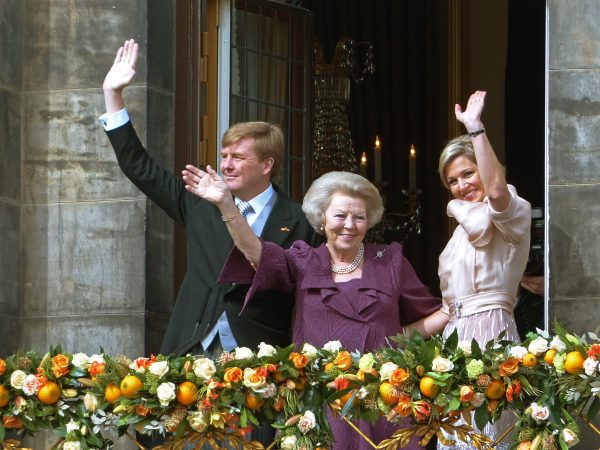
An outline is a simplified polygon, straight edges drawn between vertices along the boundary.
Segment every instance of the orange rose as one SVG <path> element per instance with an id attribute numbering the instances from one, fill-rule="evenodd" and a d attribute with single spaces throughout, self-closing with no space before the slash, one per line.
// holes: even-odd
<path id="1" fill-rule="evenodd" d="M 52 358 L 52 372 L 57 379 L 69 373 L 69 358 L 63 354 L 59 354 Z"/>
<path id="2" fill-rule="evenodd" d="M 415 417 L 417 421 L 421 421 L 426 420 L 429 416 L 431 412 L 431 405 L 427 401 L 421 400 L 413 403 L 413 410 Z"/>
<path id="3" fill-rule="evenodd" d="M 341 370 L 347 370 L 351 368 L 352 366 L 352 359 L 350 353 L 346 351 L 340 351 L 337 355 L 333 362 L 336 367 Z"/>
<path id="4" fill-rule="evenodd" d="M 3 416 L 2 420 L 6 429 L 13 428 L 21 428 L 23 427 L 23 423 L 21 419 L 15 416 Z"/>
<path id="5" fill-rule="evenodd" d="M 390 378 L 390 382 L 395 385 L 401 385 L 409 378 L 410 372 L 402 368 L 397 368 L 392 374 Z"/>
<path id="6" fill-rule="evenodd" d="M 93 362 L 92 362 L 88 370 L 90 375 L 93 379 L 104 372 L 106 364 L 95 361 Z"/>
<path id="7" fill-rule="evenodd" d="M 289 357 L 289 358 L 293 363 L 296 369 L 301 369 L 305 367 L 308 363 L 308 358 L 304 355 L 300 354 L 296 352 L 292 352 Z"/>
<path id="8" fill-rule="evenodd" d="M 506 361 L 502 362 L 499 367 L 499 372 L 500 376 L 509 376 L 517 372 L 518 368 L 519 362 L 518 358 L 514 357 L 509 357 Z"/>
<path id="9" fill-rule="evenodd" d="M 410 403 L 411 399 L 410 395 L 404 393 L 400 393 L 397 405 L 394 409 L 401 417 L 405 418 L 410 416 L 412 412 L 411 404 Z"/>
<path id="10" fill-rule="evenodd" d="M 142 405 L 136 405 L 135 410 L 136 414 L 140 416 L 144 416 L 144 417 L 148 415 L 150 411 L 150 409 Z"/>
<path id="11" fill-rule="evenodd" d="M 232 367 L 227 369 L 223 377 L 224 381 L 230 383 L 236 383 L 243 379 L 243 371 L 238 367 Z"/>
<path id="12" fill-rule="evenodd" d="M 517 450 L 530 450 L 532 442 L 533 441 L 530 440 L 526 441 L 522 441 L 518 446 L 516 449 Z"/>
<path id="13" fill-rule="evenodd" d="M 509 402 L 512 402 L 515 398 L 519 396 L 521 391 L 521 385 L 519 381 L 515 380 L 512 384 L 507 387 L 506 392 L 506 397 Z"/>
<path id="14" fill-rule="evenodd" d="M 336 390 L 343 390 L 349 388 L 351 385 L 350 381 L 346 378 L 340 375 L 334 381 L 335 386 Z"/>
<path id="15" fill-rule="evenodd" d="M 469 402 L 474 399 L 475 393 L 474 389 L 472 386 L 468 385 L 464 385 L 460 387 L 460 401 L 463 402 Z"/>
<path id="16" fill-rule="evenodd" d="M 3 375 L 5 372 L 6 368 L 6 364 L 4 359 L 0 358 L 0 375 Z"/>

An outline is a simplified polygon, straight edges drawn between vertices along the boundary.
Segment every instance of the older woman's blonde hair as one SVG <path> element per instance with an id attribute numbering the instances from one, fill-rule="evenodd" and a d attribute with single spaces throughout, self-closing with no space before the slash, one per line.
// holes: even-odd
<path id="1" fill-rule="evenodd" d="M 314 230 L 319 234 L 323 234 L 322 228 L 325 211 L 331 203 L 333 195 L 337 193 L 364 200 L 365 202 L 367 218 L 367 227 L 370 228 L 376 225 L 381 219 L 384 211 L 383 202 L 378 190 L 372 183 L 365 178 L 357 174 L 349 172 L 333 171 L 325 174 L 314 181 L 311 185 L 304 198 L 302 209 Z"/>
<path id="2" fill-rule="evenodd" d="M 477 164 L 476 158 L 470 135 L 466 134 L 457 137 L 449 141 L 440 155 L 438 169 L 439 175 L 443 185 L 448 189 L 450 188 L 445 175 L 446 168 L 453 160 L 460 156 L 464 156 L 465 157 L 474 163 Z"/>

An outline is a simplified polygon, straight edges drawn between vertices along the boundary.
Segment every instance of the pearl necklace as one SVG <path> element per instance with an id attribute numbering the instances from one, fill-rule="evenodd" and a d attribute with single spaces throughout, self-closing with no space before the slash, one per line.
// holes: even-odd
<path id="1" fill-rule="evenodd" d="M 364 255 L 364 244 L 361 242 L 358 252 L 354 260 L 348 265 L 344 267 L 337 266 L 332 260 L 331 263 L 331 269 L 333 273 L 340 274 L 348 274 L 356 270 L 358 266 L 362 263 Z"/>

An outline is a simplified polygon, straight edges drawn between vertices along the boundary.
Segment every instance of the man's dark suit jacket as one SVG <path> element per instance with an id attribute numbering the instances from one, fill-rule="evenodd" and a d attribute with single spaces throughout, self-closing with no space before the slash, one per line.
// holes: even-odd
<path id="1" fill-rule="evenodd" d="M 125 174 L 145 195 L 159 206 L 174 220 L 184 225 L 187 237 L 187 271 L 176 301 L 161 348 L 163 354 L 185 354 L 200 342 L 225 309 L 237 346 L 245 346 L 255 349 L 261 341 L 274 345 L 284 346 L 290 344 L 290 327 L 294 298 L 272 290 L 257 295 L 239 315 L 248 286 L 216 283 L 226 258 L 233 246 L 232 240 L 216 206 L 186 191 L 182 180 L 160 166 L 151 158 L 143 147 L 132 125 L 128 123 L 107 133 L 116 154 L 119 165 Z M 299 205 L 277 191 L 277 199 L 260 238 L 270 241 L 287 248 L 297 239 L 316 244 L 319 240 L 303 214 Z"/>

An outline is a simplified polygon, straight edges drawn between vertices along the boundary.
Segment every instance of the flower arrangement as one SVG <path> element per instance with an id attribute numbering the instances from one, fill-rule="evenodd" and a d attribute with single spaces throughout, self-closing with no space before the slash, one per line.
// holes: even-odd
<path id="1" fill-rule="evenodd" d="M 42 357 L 34 352 L 19 353 L 0 359 L 0 442 L 6 443 L 43 429 L 52 429 L 61 439 L 60 446 L 65 449 L 109 448 L 114 444 L 102 434 L 110 428 L 131 436 L 130 431 L 171 437 L 161 448 L 180 448 L 184 441 L 198 446 L 229 442 L 233 447 L 262 448 L 261 444 L 246 440 L 252 427 L 268 420 L 277 431 L 274 446 L 286 450 L 331 448 L 333 437 L 324 413 L 326 405 L 351 424 L 356 419 L 375 421 L 384 415 L 392 424 L 408 419 L 413 426 L 400 428 L 382 443 L 371 443 L 374 448 L 403 448 L 415 435 L 423 446 L 435 435 L 448 446 L 458 439 L 468 441 L 481 448 L 491 448 L 495 443 L 477 431 L 509 409 L 519 416 L 514 446 L 517 450 L 565 449 L 578 444 L 580 432 L 573 418 L 585 411 L 584 419 L 592 421 L 600 408 L 600 340 L 592 332 L 580 337 L 566 332 L 557 322 L 553 338 L 542 332 L 528 334 L 527 340 L 517 345 L 500 336 L 482 348 L 475 342 L 459 342 L 455 333 L 447 339 L 400 335 L 390 338 L 394 345 L 365 354 L 351 353 L 335 340 L 318 349 L 306 342 L 297 352 L 293 347 L 277 348 L 262 342 L 256 352 L 243 347 L 222 354 L 217 361 L 194 355 L 179 357 L 159 355 L 132 359 L 123 356 L 72 354 L 55 347 Z"/>

